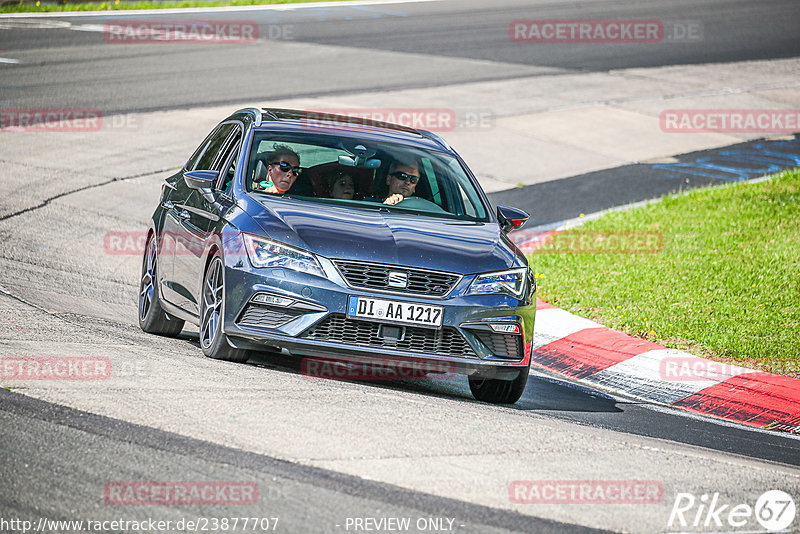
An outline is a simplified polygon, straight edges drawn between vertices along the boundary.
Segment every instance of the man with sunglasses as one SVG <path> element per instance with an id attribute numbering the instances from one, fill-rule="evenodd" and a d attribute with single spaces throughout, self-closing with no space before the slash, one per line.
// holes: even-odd
<path id="1" fill-rule="evenodd" d="M 382 204 L 393 205 L 414 194 L 416 186 L 420 178 L 419 169 L 415 163 L 395 161 L 390 166 L 386 179 L 386 183 L 388 187 L 388 195 Z"/>
<path id="2" fill-rule="evenodd" d="M 263 159 L 267 165 L 267 177 L 262 181 L 257 183 L 255 187 L 264 192 L 281 194 L 285 193 L 291 188 L 298 176 L 300 171 L 300 160 L 298 154 L 289 147 L 285 145 L 275 145 L 273 151 L 266 155 Z"/>

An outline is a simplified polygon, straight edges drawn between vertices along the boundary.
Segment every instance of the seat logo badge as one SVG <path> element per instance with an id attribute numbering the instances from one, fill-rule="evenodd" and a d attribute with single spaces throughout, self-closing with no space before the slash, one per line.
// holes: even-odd
<path id="1" fill-rule="evenodd" d="M 401 272 L 390 271 L 388 277 L 388 286 L 394 288 L 398 288 L 403 289 L 407 287 L 408 283 L 408 278 L 407 273 Z"/>

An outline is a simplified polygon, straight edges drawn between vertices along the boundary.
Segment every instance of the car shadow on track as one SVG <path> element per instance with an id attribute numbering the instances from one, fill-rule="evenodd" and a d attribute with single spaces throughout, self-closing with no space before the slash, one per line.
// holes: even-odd
<path id="1" fill-rule="evenodd" d="M 618 405 L 617 401 L 608 395 L 566 382 L 553 379 L 549 377 L 530 375 L 521 399 L 512 407 L 520 410 L 533 411 L 592 412 L 619 413 L 623 411 Z"/>
<path id="2" fill-rule="evenodd" d="M 309 375 L 301 357 L 269 352 L 260 352 L 252 354 L 246 365 L 249 365 L 302 375 L 314 380 L 333 380 L 358 384 L 381 389 L 411 392 L 428 396 L 457 399 L 476 402 L 471 393 L 465 376 L 450 374 L 431 374 L 413 379 L 392 379 L 382 378 L 360 379 L 343 376 L 339 378 L 322 378 Z M 593 412 L 618 413 L 623 411 L 617 404 L 616 400 L 602 393 L 547 377 L 532 374 L 529 378 L 522 396 L 514 405 L 505 405 L 518 410 L 531 411 L 566 412 Z"/>

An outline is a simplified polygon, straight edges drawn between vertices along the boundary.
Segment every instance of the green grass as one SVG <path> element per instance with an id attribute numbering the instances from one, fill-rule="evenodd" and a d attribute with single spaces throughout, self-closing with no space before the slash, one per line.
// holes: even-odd
<path id="1" fill-rule="evenodd" d="M 188 0 L 156 2 L 138 1 L 128 1 L 113 0 L 106 2 L 66 3 L 66 1 L 50 3 L 25 1 L 17 2 L 8 2 L 0 6 L 0 13 L 43 12 L 96 11 L 104 11 L 146 9 L 186 8 L 205 7 L 234 6 L 264 5 L 296 3 L 327 1 L 325 0 L 214 0 L 204 1 Z"/>
<path id="2" fill-rule="evenodd" d="M 655 253 L 618 254 L 610 253 L 551 253 L 568 248 L 563 241 L 529 257 L 539 284 L 539 297 L 548 302 L 627 333 L 703 356 L 782 374 L 798 376 L 800 357 L 800 171 L 791 171 L 759 184 L 742 184 L 702 189 L 663 198 L 662 202 L 629 211 L 611 213 L 581 227 L 575 232 L 653 232 L 663 237 L 663 249 Z"/>

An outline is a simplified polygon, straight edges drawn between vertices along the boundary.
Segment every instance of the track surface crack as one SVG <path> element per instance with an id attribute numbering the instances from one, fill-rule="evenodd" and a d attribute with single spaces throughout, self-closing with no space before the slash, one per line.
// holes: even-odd
<path id="1" fill-rule="evenodd" d="M 13 218 L 42 208 L 54 201 L 67 196 L 84 191 L 105 186 L 116 182 L 143 177 L 150 176 L 169 171 L 175 170 L 175 168 L 166 168 L 154 171 L 150 171 L 143 173 L 128 176 L 112 178 L 99 183 L 86 185 L 75 189 L 63 192 L 48 198 L 42 201 L 38 204 L 0 217 L 0 223 Z"/>

